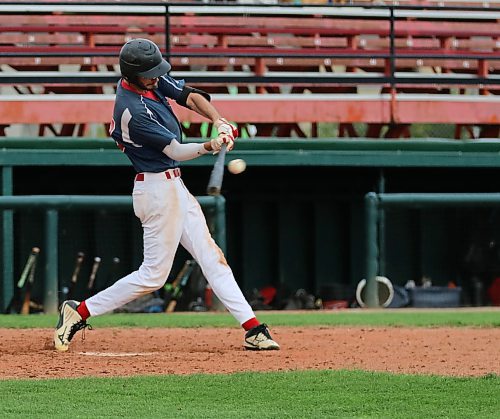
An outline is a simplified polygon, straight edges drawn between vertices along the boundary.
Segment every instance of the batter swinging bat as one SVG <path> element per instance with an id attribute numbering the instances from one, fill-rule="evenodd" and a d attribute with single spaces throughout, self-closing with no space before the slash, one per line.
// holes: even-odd
<path id="1" fill-rule="evenodd" d="M 88 283 L 88 287 L 87 287 L 90 293 L 93 291 L 95 282 L 96 274 L 101 262 L 101 258 L 99 257 L 95 257 L 94 260 L 91 271 Z"/>
<path id="2" fill-rule="evenodd" d="M 20 313 L 23 314 L 30 314 L 31 296 L 31 288 L 34 282 L 34 278 L 39 251 L 39 248 L 34 248 L 32 251 L 32 255 L 34 253 L 33 261 L 28 275 L 23 304 Z"/>
<path id="3" fill-rule="evenodd" d="M 207 194 L 213 196 L 220 195 L 222 184 L 224 172 L 225 157 L 227 152 L 227 145 L 223 144 L 219 152 L 211 173 L 207 188 Z"/>
<path id="4" fill-rule="evenodd" d="M 79 275 L 81 267 L 85 257 L 85 254 L 82 252 L 78 252 L 77 255 L 74 267 L 73 273 L 71 277 L 69 288 L 66 289 L 66 293 L 65 299 L 73 299 L 73 297 L 74 289 L 78 280 Z"/>

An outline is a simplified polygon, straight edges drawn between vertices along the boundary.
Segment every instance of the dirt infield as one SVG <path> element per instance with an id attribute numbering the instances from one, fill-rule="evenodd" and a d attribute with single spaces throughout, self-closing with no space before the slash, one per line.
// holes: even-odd
<path id="1" fill-rule="evenodd" d="M 88 331 L 84 342 L 77 334 L 68 353 L 57 353 L 52 348 L 50 329 L 0 329 L 0 379 L 13 378 L 51 378 L 93 376 L 118 376 L 166 374 L 227 373 L 246 371 L 273 371 L 315 369 L 356 369 L 418 374 L 435 374 L 453 376 L 479 376 L 491 373 L 500 374 L 500 328 L 383 328 L 361 327 L 274 327 L 272 333 L 282 346 L 282 351 L 261 352 L 245 351 L 242 347 L 243 332 L 237 328 L 168 329 L 106 328 Z"/>

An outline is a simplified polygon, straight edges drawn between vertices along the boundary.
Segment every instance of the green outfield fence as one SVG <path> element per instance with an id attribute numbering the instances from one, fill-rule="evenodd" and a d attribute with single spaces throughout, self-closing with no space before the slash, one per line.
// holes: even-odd
<path id="1" fill-rule="evenodd" d="M 365 269 L 367 281 L 366 288 L 366 306 L 375 308 L 380 306 L 378 297 L 376 277 L 379 273 L 380 259 L 380 249 L 384 244 L 383 240 L 384 234 L 384 230 L 381 226 L 381 221 L 384 217 L 384 209 L 393 208 L 419 208 L 442 207 L 491 206 L 500 206 L 500 193 L 394 193 L 396 194 L 371 192 L 365 195 L 365 212 L 366 254 Z"/>
<path id="2" fill-rule="evenodd" d="M 227 220 L 231 232 L 227 244 L 231 264 L 243 287 L 255 288 L 283 280 L 292 290 L 309 287 L 313 292 L 322 286 L 340 282 L 354 286 L 363 278 L 371 278 L 377 274 L 386 275 L 397 285 L 421 273 L 405 262 L 417 256 L 404 242 L 394 246 L 394 230 L 413 222 L 409 217 L 390 217 L 384 233 L 384 210 L 389 207 L 399 210 L 410 207 L 491 207 L 500 203 L 495 182 L 500 166 L 500 140 L 453 141 L 440 139 L 401 140 L 331 139 L 314 140 L 269 138 L 239 141 L 230 158 L 243 158 L 247 163 L 247 171 L 241 175 L 224 177 L 224 198 L 201 197 L 214 209 L 218 204 L 224 209 L 218 222 L 216 236 L 221 247 L 226 247 L 226 206 L 231 216 Z M 71 235 L 59 237 L 66 248 L 60 249 L 59 276 L 72 268 L 64 254 L 76 253 L 76 245 L 106 257 L 119 256 L 130 265 L 126 269 L 136 265 L 142 256 L 140 246 L 123 241 L 123 250 L 103 250 L 100 226 L 86 237 L 87 218 L 80 215 L 78 209 L 89 209 L 93 217 L 103 207 L 119 218 L 127 207 L 133 220 L 131 197 L 128 193 L 133 172 L 127 159 L 109 139 L 80 139 L 68 138 L 46 139 L 0 139 L 1 264 L 0 307 L 10 300 L 21 256 L 37 239 L 51 252 L 58 252 L 52 244 L 57 236 L 46 233 L 64 227 L 67 213 L 77 214 L 76 221 L 67 221 Z M 204 195 L 209 173 L 216 156 L 207 156 L 182 165 L 189 167 L 183 175 L 197 197 Z M 445 283 L 454 272 L 456 261 L 450 257 L 436 268 L 430 261 L 425 268 L 439 282 Z M 448 239 L 444 232 L 430 246 L 445 246 Z M 51 262 L 44 274 L 50 273 L 58 264 Z M 390 261 L 395 260 L 386 271 L 385 256 Z M 114 221 L 112 232 L 122 228 Z M 370 306 L 377 306 L 377 301 L 369 301 Z M 425 248 L 425 252 L 434 252 L 434 248 Z M 57 262 L 57 253 L 49 257 Z M 51 284 L 58 278 L 52 274 Z M 439 226 L 431 219 L 433 228 Z"/>
<path id="3" fill-rule="evenodd" d="M 3 276 L 2 287 L 3 305 L 6 306 L 13 293 L 13 237 L 12 210 L 31 208 L 45 211 L 45 241 L 46 253 L 44 295 L 43 304 L 47 313 L 57 312 L 58 274 L 58 210 L 105 208 L 119 210 L 132 208 L 132 198 L 128 196 L 86 196 L 68 195 L 60 196 L 54 195 L 32 196 L 0 196 L 0 209 L 9 210 L 4 212 L 2 241 L 3 249 Z M 377 288 L 375 277 L 379 274 L 381 237 L 384 233 L 378 226 L 385 208 L 422 208 L 454 206 L 500 206 L 500 193 L 442 193 L 423 193 L 379 194 L 372 192 L 365 195 L 365 223 L 366 253 L 365 270 L 367 279 L 366 294 L 366 303 L 368 307 L 379 307 Z M 225 199 L 221 196 L 203 196 L 197 198 L 202 206 L 215 209 L 215 237 L 220 246 L 225 250 Z"/>
<path id="4" fill-rule="evenodd" d="M 3 210 L 2 246 L 3 268 L 1 285 L 2 289 L 2 301 L 3 309 L 7 306 L 13 294 L 14 229 L 12 211 L 25 209 L 45 211 L 44 233 L 45 241 L 45 281 L 43 295 L 43 306 L 46 313 L 57 313 L 58 303 L 58 226 L 59 210 L 94 209 L 106 208 L 116 210 L 132 210 L 132 200 L 131 196 L 49 195 L 31 195 L 29 196 L 0 196 L 0 210 Z M 197 196 L 198 203 L 207 209 L 214 211 L 214 237 L 221 248 L 225 251 L 226 244 L 225 217 L 225 198 L 220 196 Z"/>

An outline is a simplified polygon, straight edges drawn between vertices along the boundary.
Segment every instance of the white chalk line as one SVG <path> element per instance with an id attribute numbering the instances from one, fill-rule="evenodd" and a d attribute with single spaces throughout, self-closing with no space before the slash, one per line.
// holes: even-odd
<path id="1" fill-rule="evenodd" d="M 124 357 L 145 356 L 152 356 L 157 354 L 154 352 L 79 352 L 78 354 L 87 356 L 104 357 Z"/>

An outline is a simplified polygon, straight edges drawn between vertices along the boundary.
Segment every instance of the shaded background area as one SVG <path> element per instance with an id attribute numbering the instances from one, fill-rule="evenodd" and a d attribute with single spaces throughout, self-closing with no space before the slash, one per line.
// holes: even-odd
<path id="1" fill-rule="evenodd" d="M 364 275 L 364 216 L 363 197 L 368 192 L 378 190 L 381 173 L 385 179 L 385 192 L 494 192 L 498 169 L 407 168 L 310 167 L 250 167 L 241 175 L 226 174 L 222 191 L 227 203 L 227 257 L 245 294 L 269 285 L 289 294 L 301 289 L 324 298 L 342 299 L 352 296 L 354 288 Z M 499 242 L 500 226 L 498 210 L 493 208 L 459 209 L 386 210 L 385 263 L 380 269 L 394 284 L 403 285 L 410 279 L 419 284 L 423 277 L 431 278 L 433 285 L 446 286 L 450 281 L 464 288 L 463 303 L 467 305 L 488 304 L 484 290 L 500 272 Z M 104 288 L 140 265 L 142 257 L 142 230 L 130 207 L 130 211 L 109 210 L 60 212 L 59 257 L 59 276 L 62 286 L 69 281 L 77 252 L 83 251 L 87 257 L 83 265 L 76 296 L 84 299 L 93 257 L 98 256 L 103 260 L 96 279 L 97 289 Z M 127 167 L 14 167 L 14 195 L 45 194 L 131 194 L 134 171 Z M 32 247 L 37 245 L 43 248 L 43 213 L 36 211 L 16 211 L 15 216 L 15 279 L 19 276 L 26 257 Z M 183 179 L 194 195 L 204 195 L 211 167 L 184 166 Z M 171 274 L 176 274 L 189 254 L 180 249 Z M 481 300 L 477 296 L 477 279 L 482 282 Z M 42 290 L 36 287 L 34 299 L 41 298 Z M 40 268 L 37 281 L 41 285 L 43 272 Z M 119 264 L 112 263 L 115 256 L 121 260 Z"/>

